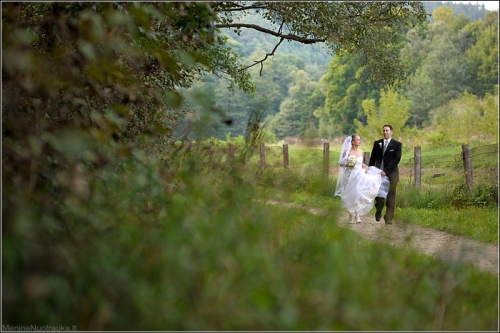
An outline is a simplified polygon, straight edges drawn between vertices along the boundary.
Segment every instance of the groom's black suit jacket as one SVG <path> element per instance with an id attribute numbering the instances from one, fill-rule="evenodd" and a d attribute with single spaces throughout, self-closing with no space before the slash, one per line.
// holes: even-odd
<path id="1" fill-rule="evenodd" d="M 383 152 L 383 139 L 375 141 L 371 153 L 369 162 L 369 166 L 374 166 L 380 168 L 381 163 L 383 158 L 384 164 L 383 169 L 391 182 L 399 182 L 399 173 L 398 164 L 400 161 L 402 153 L 402 144 L 392 138 L 391 139 L 386 150 L 384 155 Z"/>

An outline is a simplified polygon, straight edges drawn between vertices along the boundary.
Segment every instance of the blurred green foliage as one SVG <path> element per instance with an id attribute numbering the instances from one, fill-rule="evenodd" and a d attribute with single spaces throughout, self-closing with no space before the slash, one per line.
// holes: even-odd
<path id="1" fill-rule="evenodd" d="M 446 264 L 430 257 L 361 240 L 354 232 L 337 227 L 335 204 L 326 216 L 312 215 L 301 209 L 271 206 L 254 198 L 267 198 L 256 186 L 261 181 L 241 166 L 230 167 L 224 161 L 207 168 L 209 157 L 195 147 L 168 162 L 179 170 L 175 182 L 168 182 L 169 172 L 165 160 L 136 156 L 120 159 L 114 172 L 104 172 L 90 181 L 90 188 L 97 193 L 86 203 L 71 195 L 61 201 L 59 216 L 28 206 L 16 213 L 16 230 L 3 237 L 3 324 L 77 325 L 78 330 L 493 330 L 497 324 L 497 278 L 467 266 Z M 309 182 L 308 191 L 317 192 L 322 184 Z M 173 192 L 166 184 L 177 188 Z"/>

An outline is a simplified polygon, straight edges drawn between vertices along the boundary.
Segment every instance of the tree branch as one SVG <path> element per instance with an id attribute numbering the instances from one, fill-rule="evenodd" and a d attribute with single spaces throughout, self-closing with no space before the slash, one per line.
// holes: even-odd
<path id="1" fill-rule="evenodd" d="M 278 43 L 274 48 L 271 53 L 267 53 L 265 57 L 262 60 L 258 61 L 254 61 L 254 64 L 247 66 L 239 70 L 239 71 L 243 71 L 258 64 L 259 63 L 261 64 L 261 68 L 259 74 L 261 76 L 262 76 L 263 64 L 264 61 L 267 60 L 268 56 L 274 56 L 274 54 L 279 45 L 282 43 L 285 38 L 283 36 Z"/>
<path id="2" fill-rule="evenodd" d="M 263 32 L 270 35 L 284 39 L 296 41 L 305 44 L 312 44 L 324 42 L 327 40 L 325 38 L 317 39 L 310 39 L 291 34 L 284 34 L 267 29 L 257 25 L 251 24 L 233 23 L 231 24 L 216 24 L 215 27 L 218 28 L 245 28 L 254 29 L 258 31 Z"/>
<path id="3" fill-rule="evenodd" d="M 224 10 L 229 12 L 234 11 L 245 11 L 255 9 L 267 9 L 267 6 L 247 6 L 243 6 L 235 4 L 235 5 L 239 7 L 233 8 L 231 8 Z"/>

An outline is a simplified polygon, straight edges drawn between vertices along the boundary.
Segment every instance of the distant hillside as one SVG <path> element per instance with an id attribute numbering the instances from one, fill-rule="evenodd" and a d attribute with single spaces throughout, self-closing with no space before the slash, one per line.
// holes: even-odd
<path id="1" fill-rule="evenodd" d="M 466 4 L 460 3 L 454 3 L 449 1 L 445 2 L 435 1 L 430 2 L 423 2 L 424 7 L 426 11 L 430 14 L 437 8 L 441 6 L 452 7 L 456 17 L 460 16 L 460 14 L 464 14 L 464 16 L 470 17 L 471 21 L 475 21 L 480 19 L 484 20 L 487 11 L 484 4 L 477 4 L 470 3 Z M 433 21 L 432 16 L 428 20 Z"/>

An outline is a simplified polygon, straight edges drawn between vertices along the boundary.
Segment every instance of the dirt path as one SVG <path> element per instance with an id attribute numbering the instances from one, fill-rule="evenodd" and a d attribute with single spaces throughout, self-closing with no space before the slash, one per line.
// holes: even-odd
<path id="1" fill-rule="evenodd" d="M 412 248 L 420 252 L 428 255 L 432 255 L 443 260 L 465 262 L 473 264 L 483 271 L 486 271 L 498 276 L 498 245 L 489 244 L 474 240 L 461 236 L 452 235 L 445 232 L 419 226 L 401 222 L 396 220 L 393 225 L 387 225 L 383 222 L 376 222 L 373 215 L 367 215 L 362 218 L 362 223 L 348 224 L 348 214 L 344 211 L 339 218 L 338 223 L 340 227 L 349 228 L 357 232 L 360 236 L 380 242 L 387 243 L 399 247 L 405 247 Z M 308 207 L 292 203 L 288 203 L 273 201 L 268 201 L 268 203 L 273 204 L 303 208 L 313 214 L 318 215 L 323 215 L 327 212 L 321 209 Z"/>

